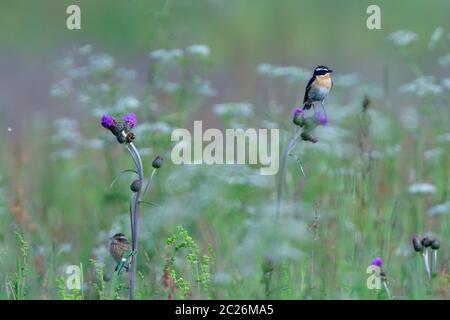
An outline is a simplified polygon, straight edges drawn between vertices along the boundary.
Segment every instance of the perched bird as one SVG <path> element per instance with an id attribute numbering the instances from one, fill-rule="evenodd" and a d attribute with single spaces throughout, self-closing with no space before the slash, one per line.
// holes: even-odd
<path id="1" fill-rule="evenodd" d="M 121 233 L 116 233 L 111 239 L 109 251 L 116 264 L 114 271 L 117 272 L 119 276 L 123 270 L 129 271 L 129 261 L 131 256 L 133 255 L 127 237 Z M 103 279 L 108 282 L 111 278 L 113 270 L 109 268 L 104 272 Z"/>
<path id="2" fill-rule="evenodd" d="M 111 255 L 117 263 L 119 263 L 124 255 L 129 249 L 129 242 L 127 238 L 124 234 L 120 233 L 116 233 L 111 239 L 110 248 L 110 253 Z"/>
<path id="3" fill-rule="evenodd" d="M 324 110 L 323 102 L 329 93 L 332 87 L 332 80 L 330 74 L 334 71 L 323 65 L 320 65 L 315 68 L 313 75 L 307 84 L 304 97 L 303 104 L 303 109 L 307 110 L 314 106 L 314 102 L 320 102 Z"/>

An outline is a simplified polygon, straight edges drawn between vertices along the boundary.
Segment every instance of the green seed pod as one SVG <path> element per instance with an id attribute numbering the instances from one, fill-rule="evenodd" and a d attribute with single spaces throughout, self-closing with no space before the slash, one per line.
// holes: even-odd
<path id="1" fill-rule="evenodd" d="M 435 238 L 436 239 L 432 239 L 431 242 L 431 248 L 434 250 L 438 250 L 440 248 L 440 244 L 439 240 Z"/>
<path id="2" fill-rule="evenodd" d="M 141 188 L 141 180 L 139 179 L 135 179 L 137 180 L 134 180 L 130 186 L 130 189 L 134 192 L 138 192 Z"/>
<path id="3" fill-rule="evenodd" d="M 152 163 L 152 167 L 156 169 L 158 169 L 162 166 L 163 162 L 163 158 L 161 156 L 157 156 L 153 161 Z"/>

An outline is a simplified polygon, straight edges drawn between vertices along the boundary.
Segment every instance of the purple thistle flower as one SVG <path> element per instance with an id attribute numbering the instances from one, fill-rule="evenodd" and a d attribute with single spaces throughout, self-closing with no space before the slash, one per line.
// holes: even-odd
<path id="1" fill-rule="evenodd" d="M 137 118 L 135 113 L 129 113 L 123 117 L 123 121 L 131 128 L 135 127 L 137 124 Z"/>
<path id="2" fill-rule="evenodd" d="M 325 113 L 319 112 L 318 111 L 315 115 L 317 119 L 318 119 L 321 124 L 321 125 L 326 126 L 328 123 L 328 119 Z"/>
<path id="3" fill-rule="evenodd" d="M 380 267 L 381 268 L 383 263 L 382 259 L 378 257 L 377 257 L 375 258 L 374 258 L 371 264 L 371 265 Z"/>
<path id="4" fill-rule="evenodd" d="M 298 113 L 300 113 L 302 116 L 304 112 L 301 108 L 297 107 L 294 107 L 292 111 L 291 110 L 291 115 L 293 119 Z"/>
<path id="5" fill-rule="evenodd" d="M 113 124 L 115 123 L 115 119 L 111 116 L 106 114 L 102 116 L 101 121 L 101 125 L 105 128 L 110 129 Z"/>

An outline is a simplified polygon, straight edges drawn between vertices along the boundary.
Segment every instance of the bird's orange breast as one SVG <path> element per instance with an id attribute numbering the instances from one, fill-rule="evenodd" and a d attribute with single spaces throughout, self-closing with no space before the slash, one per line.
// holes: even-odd
<path id="1" fill-rule="evenodd" d="M 317 85 L 330 89 L 332 86 L 332 82 L 331 77 L 328 73 L 327 75 L 320 75 L 316 77 L 316 79 Z"/>

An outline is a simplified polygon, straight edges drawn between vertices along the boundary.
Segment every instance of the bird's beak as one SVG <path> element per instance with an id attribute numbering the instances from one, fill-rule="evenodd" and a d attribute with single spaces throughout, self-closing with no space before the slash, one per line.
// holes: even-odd
<path id="1" fill-rule="evenodd" d="M 334 71 L 330 69 L 329 68 L 328 72 L 331 73 Z"/>

